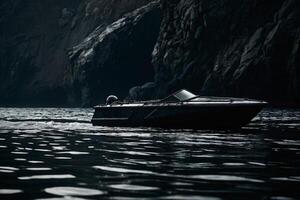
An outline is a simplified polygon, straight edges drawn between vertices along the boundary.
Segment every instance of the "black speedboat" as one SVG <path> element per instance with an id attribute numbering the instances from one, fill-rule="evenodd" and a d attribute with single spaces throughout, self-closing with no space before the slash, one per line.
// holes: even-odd
<path id="1" fill-rule="evenodd" d="M 158 100 L 131 102 L 121 102 L 117 101 L 117 97 L 113 96 L 108 97 L 106 105 L 101 105 L 95 106 L 95 112 L 92 121 L 92 125 L 117 127 L 118 126 L 125 127 L 152 127 L 175 128 L 209 129 L 225 129 L 240 128 L 248 123 L 265 107 L 267 103 L 262 101 L 238 98 L 216 97 L 209 97 L 197 96 L 186 90 L 182 89 L 163 99 Z"/>

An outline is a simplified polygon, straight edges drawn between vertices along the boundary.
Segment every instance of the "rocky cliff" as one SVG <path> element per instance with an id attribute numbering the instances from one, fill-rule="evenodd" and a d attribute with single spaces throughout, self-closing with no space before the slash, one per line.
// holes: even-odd
<path id="1" fill-rule="evenodd" d="M 300 2 L 295 0 L 160 0 L 82 0 L 1 0 L 0 5 L 0 104 L 63 105 L 93 105 L 104 100 L 107 95 L 113 93 L 123 98 L 127 96 L 130 89 L 128 98 L 135 99 L 160 98 L 180 88 L 186 88 L 203 95 L 234 96 L 264 99 L 273 103 L 288 104 L 299 104 L 300 96 L 299 52 L 300 34 Z"/>
<path id="2" fill-rule="evenodd" d="M 111 24 L 107 26 L 102 25 L 98 27 L 78 45 L 69 50 L 68 54 L 71 64 L 69 76 L 67 80 L 70 90 L 74 92 L 69 95 L 69 99 L 74 102 L 79 102 L 83 105 L 93 105 L 100 102 L 104 102 L 106 98 L 109 94 L 114 94 L 122 99 L 126 97 L 130 88 L 145 81 L 153 79 L 154 72 L 151 61 L 151 54 L 158 36 L 160 24 L 160 10 L 158 1 L 154 1 L 128 14 Z"/>
<path id="3" fill-rule="evenodd" d="M 155 69 L 155 77 L 151 87 L 137 87 L 132 89 L 131 96 L 140 97 L 146 96 L 150 98 L 149 94 L 160 97 L 180 88 L 184 87 L 201 94 L 206 95 L 241 96 L 268 100 L 273 103 L 299 104 L 300 96 L 300 42 L 300 2 L 295 0 L 189 0 L 162 0 L 163 19 L 159 38 L 153 53 L 153 62 Z"/>
<path id="4" fill-rule="evenodd" d="M 68 55 L 68 50 L 82 43 L 94 31 L 99 29 L 98 27 L 104 27 L 123 17 L 125 14 L 133 11 L 151 2 L 151 0 L 45 0 L 1 0 L 0 5 L 0 95 L 0 104 L 5 105 L 69 105 L 82 103 L 81 100 L 74 100 L 73 90 L 70 86 L 69 78 L 73 76 L 70 73 L 71 64 Z M 155 38 L 149 48 L 153 48 L 156 38 Z M 143 38 L 141 35 L 139 42 L 144 43 Z M 128 67 L 131 61 L 122 67 Z M 141 84 L 137 81 L 133 81 L 133 84 Z M 145 79 L 150 76 L 146 75 Z M 143 75 L 139 77 L 142 79 Z"/>

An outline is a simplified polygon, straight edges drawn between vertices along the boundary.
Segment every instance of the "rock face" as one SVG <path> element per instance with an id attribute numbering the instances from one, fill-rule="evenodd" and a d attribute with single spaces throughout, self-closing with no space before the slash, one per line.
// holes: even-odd
<path id="1" fill-rule="evenodd" d="M 114 94 L 118 96 L 122 99 L 128 95 L 128 90 L 135 85 L 142 83 L 153 78 L 153 68 L 151 62 L 151 54 L 158 36 L 160 24 L 160 16 L 159 1 L 154 1 L 126 15 L 122 18 L 107 26 L 102 25 L 98 27 L 81 43 L 73 48 L 69 52 L 69 59 L 71 60 L 70 75 L 67 80 L 71 89 L 73 89 L 73 93 L 68 97 L 72 100 L 83 105 L 91 105 L 104 101 L 109 94 Z"/>
<path id="2" fill-rule="evenodd" d="M 240 96 L 264 99 L 274 103 L 294 103 L 299 104 L 300 96 L 300 14 L 300 2 L 296 0 L 263 0 L 259 1 L 247 0 L 162 0 L 163 19 L 159 38 L 153 53 L 153 63 L 155 67 L 155 74 L 154 83 L 149 86 L 155 97 L 161 97 L 177 89 L 184 87 L 198 93 L 206 95 Z M 135 96 L 143 95 L 144 90 L 150 89 L 146 86 L 145 89 L 138 88 L 133 92 Z"/>
<path id="3" fill-rule="evenodd" d="M 0 66 L 0 104 L 17 105 L 72 105 L 68 101 L 70 87 L 69 78 L 73 76 L 70 74 L 70 62 L 67 52 L 75 46 L 80 44 L 99 26 L 107 26 L 122 17 L 123 15 L 149 3 L 152 0 L 46 0 L 40 1 L 36 0 L 0 0 Z M 140 38 L 140 43 L 144 43 L 142 35 Z M 131 64 L 129 60 L 125 67 Z"/>
<path id="4" fill-rule="evenodd" d="M 231 96 L 248 97 L 262 99 L 275 103 L 290 103 L 299 105 L 300 95 L 300 0 L 160 0 L 81 0 L 0 0 L 0 104 L 19 105 L 93 105 L 104 100 L 107 95 L 114 94 L 122 98 L 128 95 L 132 99 L 146 99 L 162 97 L 180 88 L 185 88 L 204 95 Z"/>

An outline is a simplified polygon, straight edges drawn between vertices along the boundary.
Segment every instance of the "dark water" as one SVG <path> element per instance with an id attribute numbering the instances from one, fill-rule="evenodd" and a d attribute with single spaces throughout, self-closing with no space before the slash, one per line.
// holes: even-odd
<path id="1" fill-rule="evenodd" d="M 165 130 L 146 128 L 120 128 L 92 127 L 89 122 L 93 111 L 89 109 L 26 109 L 0 108 L 0 199 L 201 199 L 213 200 L 228 199 L 266 199 L 281 200 L 300 199 L 300 111 L 290 110 L 265 110 L 247 127 L 238 131 L 217 131 Z"/>

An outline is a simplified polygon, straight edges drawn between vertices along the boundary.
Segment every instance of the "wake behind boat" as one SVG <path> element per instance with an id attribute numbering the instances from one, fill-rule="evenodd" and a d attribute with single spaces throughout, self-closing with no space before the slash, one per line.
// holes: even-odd
<path id="1" fill-rule="evenodd" d="M 163 99 L 157 100 L 133 102 L 121 102 L 117 100 L 117 97 L 111 95 L 107 100 L 107 104 L 95 106 L 95 111 L 92 120 L 92 124 L 95 126 L 104 126 L 137 127 L 152 127 L 175 128 L 209 129 L 227 129 L 240 128 L 248 123 L 265 107 L 267 103 L 263 101 L 239 98 L 217 97 L 205 97 L 196 95 L 184 89 L 182 89 Z"/>

